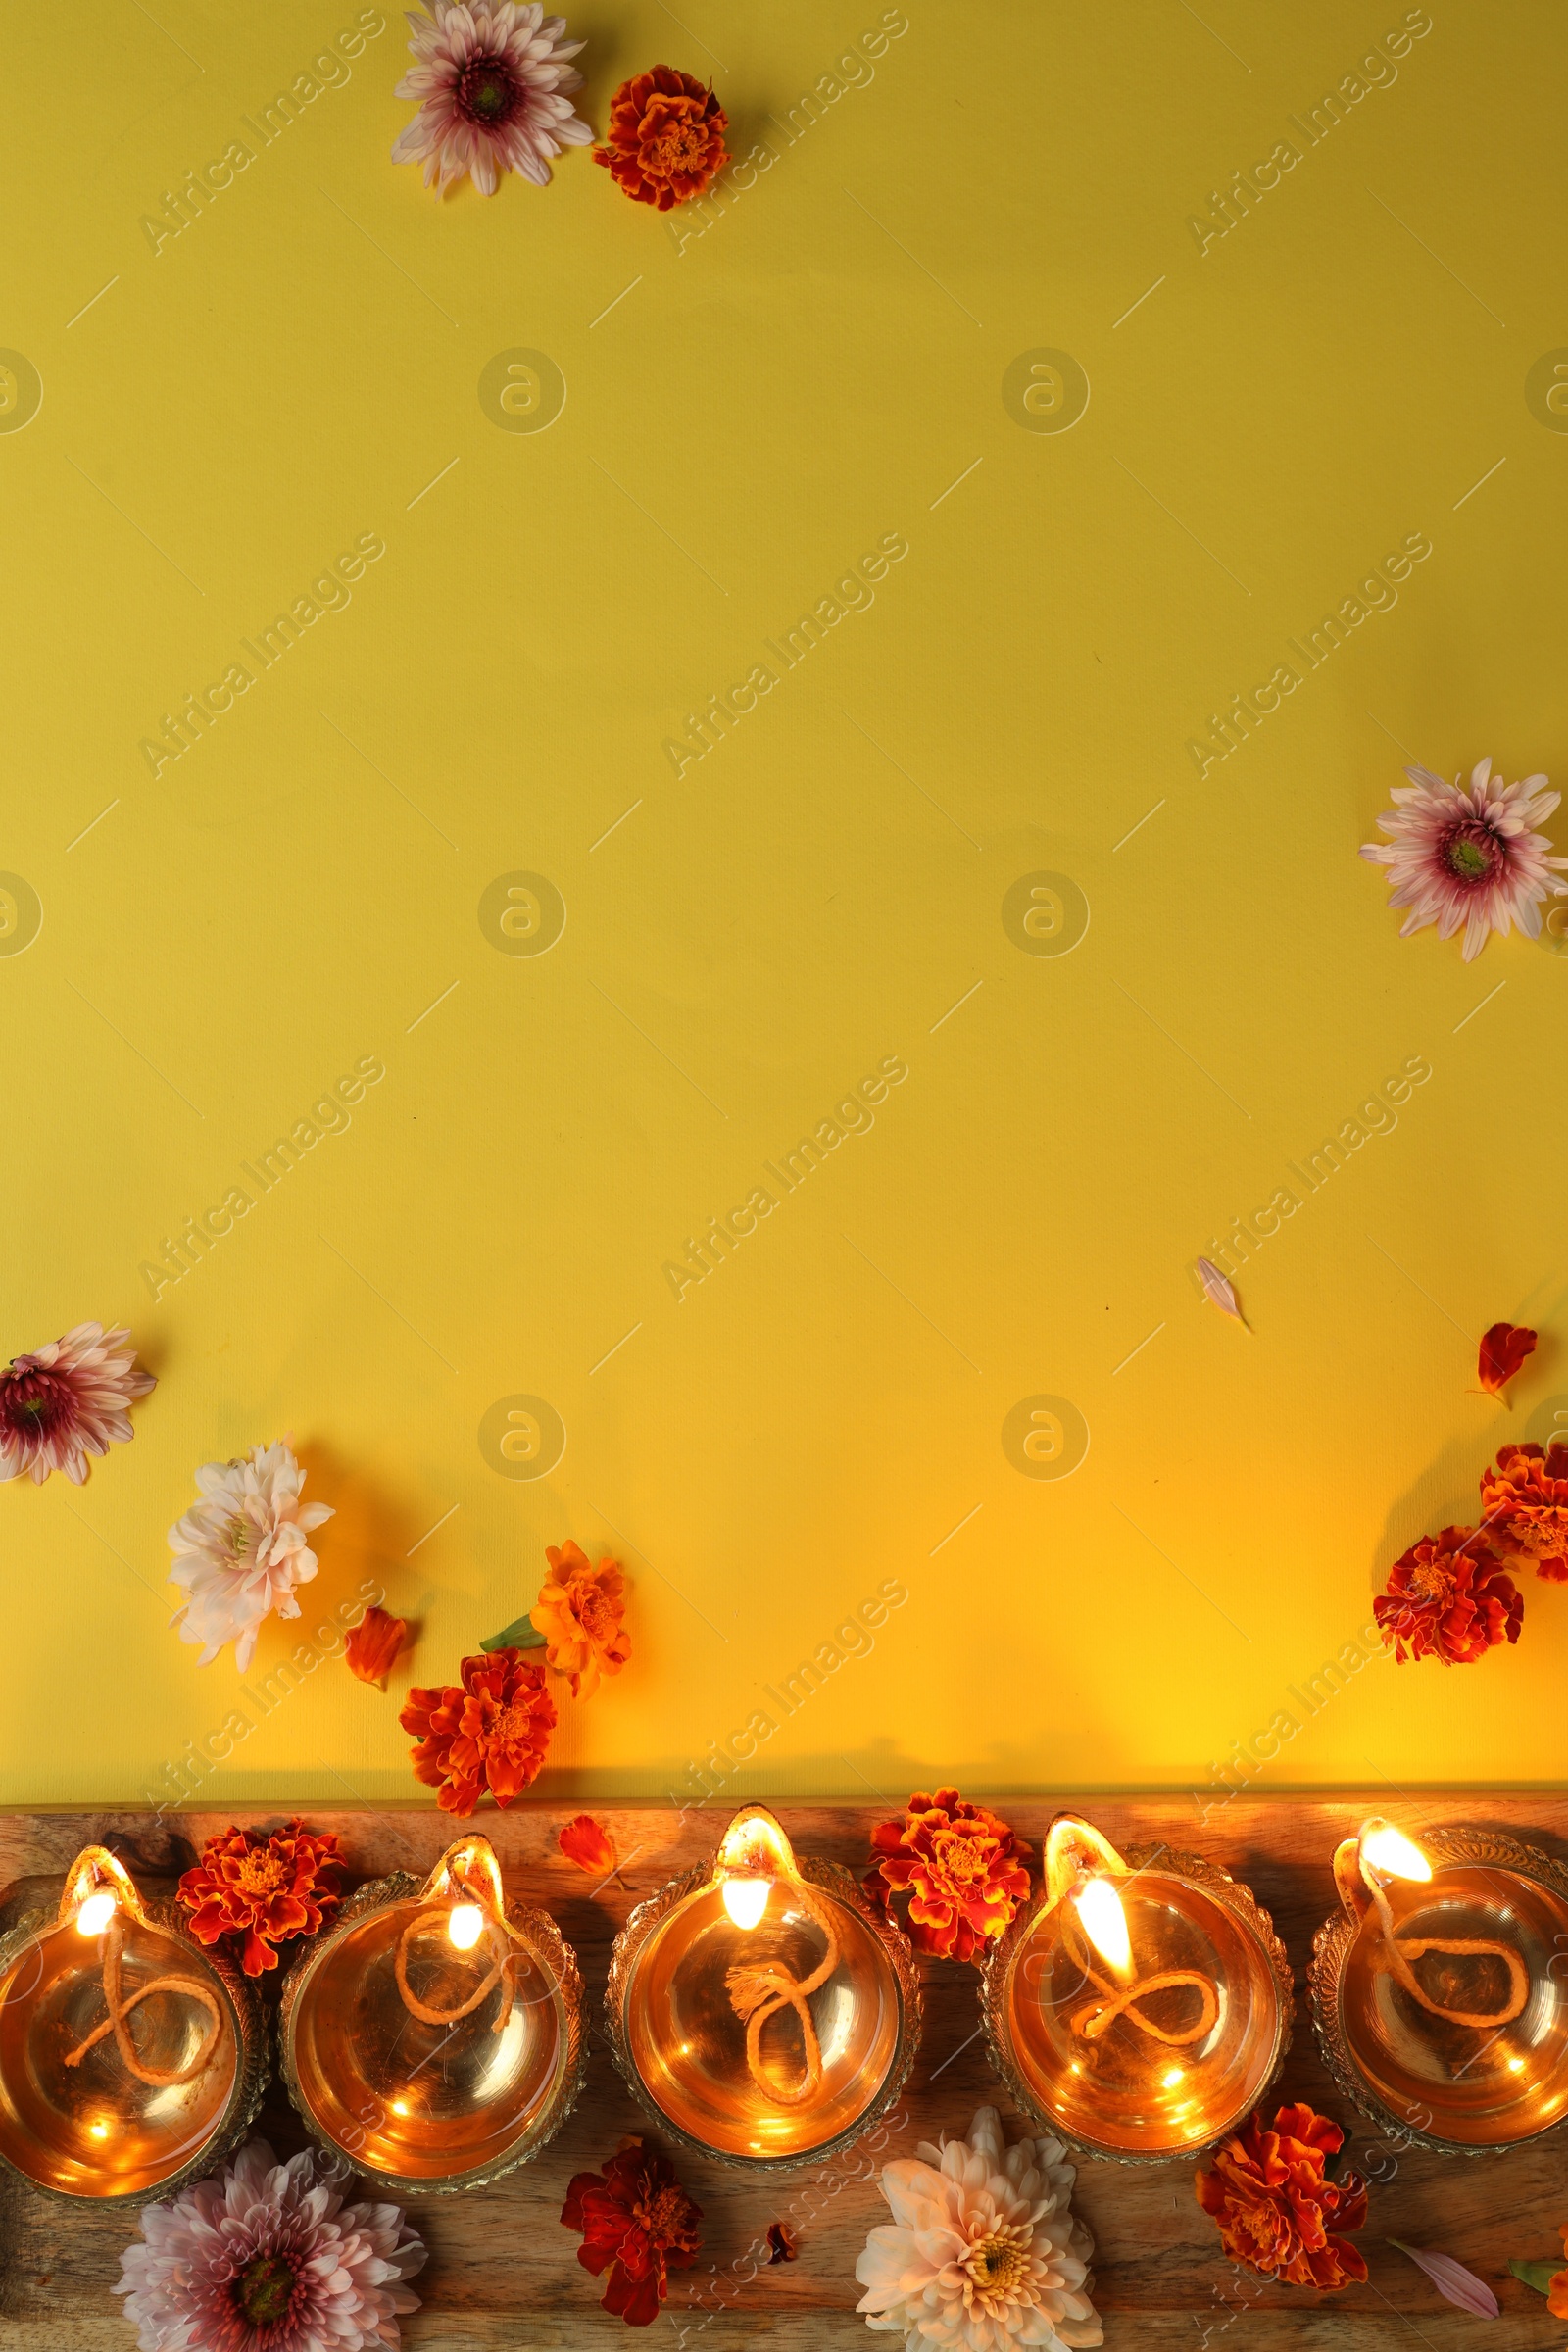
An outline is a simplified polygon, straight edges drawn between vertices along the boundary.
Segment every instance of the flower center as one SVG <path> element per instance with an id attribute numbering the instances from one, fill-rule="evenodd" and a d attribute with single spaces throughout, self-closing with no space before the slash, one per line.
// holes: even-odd
<path id="1" fill-rule="evenodd" d="M 1455 1588 L 1453 1575 L 1436 1562 L 1419 1563 L 1411 1572 L 1407 1588 L 1409 1593 L 1419 1599 L 1446 1602 L 1452 1597 Z"/>
<path id="2" fill-rule="evenodd" d="M 933 1841 L 933 1857 L 938 1870 L 949 1883 L 962 1887 L 984 1883 L 988 1880 L 990 1856 L 987 1847 L 989 1843 L 963 1838 L 950 1831 L 938 1833 Z"/>
<path id="3" fill-rule="evenodd" d="M 1502 847 L 1495 835 L 1478 819 L 1462 820 L 1447 830 L 1440 846 L 1441 858 L 1452 877 L 1464 887 L 1474 887 L 1490 880 L 1505 861 Z"/>
<path id="4" fill-rule="evenodd" d="M 510 122 L 522 104 L 525 92 L 504 59 L 493 54 L 471 57 L 463 70 L 456 84 L 455 99 L 459 113 L 468 122 L 483 127 L 499 127 Z"/>
<path id="5" fill-rule="evenodd" d="M 708 146 L 708 134 L 701 107 L 694 100 L 671 101 L 643 144 L 645 157 L 662 173 L 671 174 L 704 162 Z"/>
<path id="6" fill-rule="evenodd" d="M 294 2299 L 296 2280 L 295 2265 L 288 2255 L 269 2253 L 258 2257 L 231 2280 L 231 2292 L 236 2309 L 254 2328 L 275 2326 L 288 2316 Z"/>
<path id="7" fill-rule="evenodd" d="M 245 1561 L 256 1551 L 259 1532 L 254 1522 L 246 1513 L 240 1512 L 228 1521 L 223 1532 L 224 1544 L 231 1558 L 237 1563 Z"/>
<path id="8" fill-rule="evenodd" d="M 668 2244 L 681 2230 L 684 2225 L 685 2193 L 677 2183 L 659 2188 L 651 2199 L 643 2199 L 636 2208 L 637 2216 L 657 2245 Z"/>
<path id="9" fill-rule="evenodd" d="M 284 1885 L 284 1871 L 278 1859 L 266 1852 L 248 1854 L 240 1863 L 233 1883 L 237 1891 L 254 1900 L 261 1900 L 279 1892 Z"/>
<path id="10" fill-rule="evenodd" d="M 982 2298 L 993 2303 L 1014 2296 L 1016 2291 L 1030 2277 L 1030 2260 L 1026 2248 L 1008 2231 L 995 2231 L 974 2244 L 963 2259 L 963 2266 Z"/>
<path id="11" fill-rule="evenodd" d="M 491 1739 L 500 1743 L 510 1743 L 514 1740 L 526 1742 L 531 1736 L 533 1725 L 532 1713 L 520 1706 L 512 1704 L 504 1708 L 497 1717 L 491 1729 Z"/>
<path id="12" fill-rule="evenodd" d="M 46 1371 L 36 1369 L 13 1374 L 0 1381 L 0 1423 L 18 1432 L 46 1437 L 62 1424 L 69 1425 L 74 1417 L 74 1401 L 71 1387 Z"/>

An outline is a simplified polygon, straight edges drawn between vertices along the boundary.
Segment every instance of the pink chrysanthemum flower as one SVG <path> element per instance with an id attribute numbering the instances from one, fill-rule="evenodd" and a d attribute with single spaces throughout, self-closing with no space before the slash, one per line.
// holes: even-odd
<path id="1" fill-rule="evenodd" d="M 395 163 L 425 161 L 425 186 L 438 180 L 441 193 L 467 173 L 481 194 L 495 193 L 502 171 L 514 170 L 540 186 L 549 183 L 551 160 L 565 147 L 590 142 L 592 128 L 574 113 L 568 94 L 582 87 L 582 75 L 564 62 L 579 53 L 584 43 L 563 41 L 564 19 L 544 16 L 539 0 L 431 0 L 432 16 L 406 11 L 416 67 L 397 84 L 396 96 L 420 101 L 419 112 L 399 135 L 390 152 Z"/>
<path id="2" fill-rule="evenodd" d="M 0 1484 L 25 1474 L 41 1485 L 53 1470 L 63 1470 L 73 1483 L 83 1484 L 88 1474 L 87 1455 L 105 1455 L 111 1442 L 128 1443 L 134 1435 L 126 1407 L 157 1386 L 153 1376 L 137 1370 L 127 1329 L 121 1327 L 108 1332 L 96 1321 L 76 1325 L 61 1339 L 32 1353 L 19 1355 L 0 1375 Z"/>
<path id="3" fill-rule="evenodd" d="M 334 1514 L 332 1506 L 299 1502 L 306 1475 L 285 1440 L 269 1446 L 256 1446 L 245 1460 L 206 1464 L 195 1473 L 202 1498 L 168 1534 L 175 1557 L 169 1578 L 186 1591 L 187 1600 L 175 1613 L 183 1642 L 204 1644 L 200 1664 L 211 1663 L 229 1640 L 236 1642 L 235 1664 L 241 1675 L 249 1668 L 261 1623 L 273 1611 L 281 1618 L 297 1618 L 301 1612 L 294 1589 L 317 1576 L 318 1560 L 306 1538 Z"/>
<path id="4" fill-rule="evenodd" d="M 1549 869 L 1565 867 L 1568 860 L 1549 856 L 1550 841 L 1533 827 L 1556 808 L 1561 795 L 1545 789 L 1547 778 L 1540 773 L 1508 786 L 1491 776 L 1490 758 L 1474 767 L 1468 792 L 1456 779 L 1452 786 L 1421 766 L 1406 767 L 1412 788 L 1393 791 L 1396 808 L 1376 820 L 1390 843 L 1362 846 L 1361 857 L 1390 868 L 1391 906 L 1409 907 L 1401 937 L 1434 923 L 1445 941 L 1464 925 L 1464 960 L 1476 957 L 1492 931 L 1505 934 L 1514 923 L 1527 938 L 1540 936 L 1542 901 L 1568 893 Z"/>
<path id="5" fill-rule="evenodd" d="M 317 2176 L 319 2160 L 307 2151 L 280 2165 L 265 2140 L 250 2141 L 230 2167 L 140 2214 L 142 2238 L 122 2252 L 122 2278 L 112 2291 L 126 2296 L 125 2317 L 137 2328 L 140 2352 L 390 2352 L 402 2342 L 398 2315 L 417 2310 L 419 2299 L 403 2282 L 424 2265 L 427 2250 L 397 2205 L 351 2205 Z"/>

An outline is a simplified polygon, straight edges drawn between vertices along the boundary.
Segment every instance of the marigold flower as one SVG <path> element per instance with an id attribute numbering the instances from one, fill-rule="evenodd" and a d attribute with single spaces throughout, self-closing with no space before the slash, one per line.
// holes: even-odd
<path id="1" fill-rule="evenodd" d="M 1357 2174 L 1347 2174 L 1337 2183 L 1327 2179 L 1325 2165 L 1345 2144 L 1341 2129 L 1303 2103 L 1279 2109 L 1271 2129 L 1264 2130 L 1258 2114 L 1220 2149 L 1211 2170 L 1197 2173 L 1197 2201 L 1217 2223 L 1226 2256 L 1239 2264 L 1282 2282 L 1330 2290 L 1367 2278 L 1367 2263 L 1343 2233 L 1360 2230 L 1367 2215 L 1367 2185 Z"/>
<path id="2" fill-rule="evenodd" d="M 1390 1572 L 1388 1591 L 1373 1601 L 1376 1620 L 1398 1662 L 1434 1655 L 1446 1664 L 1476 1662 L 1492 1645 L 1517 1642 L 1523 1614 L 1523 1598 L 1487 1542 L 1487 1532 L 1451 1526 L 1436 1538 L 1424 1537 L 1404 1553 Z"/>
<path id="3" fill-rule="evenodd" d="M 624 1630 L 625 1583 L 619 1564 L 610 1557 L 594 1565 L 569 1538 L 562 1547 L 546 1547 L 549 1573 L 530 1614 L 531 1625 L 545 1637 L 547 1663 L 569 1678 L 573 1697 L 592 1697 L 604 1674 L 615 1676 L 630 1657 L 629 1638 Z"/>
<path id="4" fill-rule="evenodd" d="M 1552 2316 L 1560 2319 L 1568 2317 L 1568 2268 L 1551 2275 L 1547 2289 L 1547 2309 Z M 1568 2257 L 1568 2225 L 1561 2225 L 1560 2231 L 1563 2241 L 1565 2257 Z"/>
<path id="5" fill-rule="evenodd" d="M 405 1644 L 408 1631 L 406 1621 L 393 1616 L 378 1606 L 370 1606 L 348 1636 L 345 1645 L 345 1659 L 351 1670 L 360 1680 L 385 1690 L 389 1674 Z"/>
<path id="6" fill-rule="evenodd" d="M 189 1925 L 196 1939 L 210 1947 L 223 1938 L 243 1937 L 239 1956 L 246 1975 L 255 1977 L 278 1967 L 277 1945 L 298 1936 L 314 1936 L 335 1910 L 340 1899 L 340 1875 L 343 1865 L 335 1833 L 309 1834 L 297 1819 L 274 1835 L 233 1826 L 206 1841 L 198 1865 L 181 1877 L 176 1890 L 178 1902 L 191 1914 Z"/>
<path id="7" fill-rule="evenodd" d="M 884 1822 L 872 1832 L 872 1845 L 879 1858 L 863 1882 L 867 1892 L 886 1907 L 893 1895 L 908 1895 L 908 1933 L 917 1949 L 968 1961 L 987 1939 L 1002 1936 L 1028 1890 L 1027 1861 L 1033 1849 L 988 1809 L 962 1799 L 955 1788 L 939 1788 L 932 1797 L 918 1792 L 910 1796 L 903 1821 Z"/>
<path id="8" fill-rule="evenodd" d="M 664 211 L 701 194 L 731 159 L 723 143 L 728 118 L 711 90 L 684 72 L 660 65 L 621 83 L 611 103 L 609 144 L 594 148 L 594 161 L 607 168 L 627 196 Z"/>
<path id="9" fill-rule="evenodd" d="M 438 1806 L 461 1819 L 472 1814 L 486 1789 L 503 1808 L 532 1783 L 541 1768 L 557 1719 L 543 1668 L 513 1647 L 463 1659 L 461 1685 L 411 1689 L 399 1720 L 405 1730 L 419 1736 L 412 1754 L 416 1779 L 438 1790 Z"/>
<path id="10" fill-rule="evenodd" d="M 1481 1491 L 1487 1537 L 1505 1554 L 1534 1562 L 1537 1574 L 1547 1581 L 1568 1581 L 1568 1444 L 1555 1440 L 1547 1452 L 1535 1444 L 1500 1446 L 1495 1466 L 1483 1473 Z"/>
<path id="11" fill-rule="evenodd" d="M 666 2295 L 668 2271 L 692 2267 L 701 2246 L 702 2210 L 678 2182 L 668 2159 L 637 2138 L 628 2138 L 600 2173 L 585 2172 L 571 2178 L 561 2217 L 563 2226 L 585 2233 L 576 2258 L 595 2277 L 611 2271 L 601 2307 L 635 2327 L 651 2325 Z"/>
<path id="12" fill-rule="evenodd" d="M 0 1374 L 0 1484 L 25 1474 L 41 1485 L 54 1470 L 62 1470 L 71 1482 L 80 1485 L 88 1477 L 88 1455 L 106 1455 L 111 1442 L 129 1443 L 133 1436 L 127 1406 L 157 1386 L 153 1376 L 137 1370 L 127 1328 L 118 1327 L 106 1333 L 101 1323 L 87 1321 L 35 1351 L 19 1355 Z"/>

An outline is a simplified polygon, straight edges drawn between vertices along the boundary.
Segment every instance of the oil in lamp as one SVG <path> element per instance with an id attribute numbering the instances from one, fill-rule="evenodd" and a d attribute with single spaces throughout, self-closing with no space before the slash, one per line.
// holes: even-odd
<path id="1" fill-rule="evenodd" d="M 1540 2135 L 1568 2115 L 1568 1991 L 1553 1975 L 1555 1958 L 1568 1949 L 1568 1872 L 1548 1855 L 1499 1833 L 1460 1827 L 1433 1829 L 1417 1844 L 1388 1821 L 1373 1816 L 1335 1852 L 1334 1874 L 1342 1907 L 1317 1934 L 1308 1984 L 1320 2047 L 1340 2089 L 1402 2140 L 1444 2153 L 1499 2150 Z"/>
<path id="2" fill-rule="evenodd" d="M 539 2153 L 571 2111 L 586 2065 L 581 1980 L 575 1956 L 547 1911 L 507 1898 L 497 1857 L 487 1838 L 473 1834 L 451 1844 L 423 1884 L 406 1872 L 369 1882 L 347 1900 L 333 1925 L 294 1961 L 283 1984 L 279 2027 L 281 2067 L 290 2097 L 313 2136 L 390 2188 L 428 2195 L 484 2186 Z"/>
<path id="3" fill-rule="evenodd" d="M 1046 1845 L 1044 1884 L 1032 1909 L 1016 1918 L 988 1960 L 981 1990 L 982 2017 L 993 2061 L 1022 2110 L 1042 2128 L 1062 2134 L 1088 2153 L 1128 2163 L 1192 2157 L 1222 2140 L 1256 2105 L 1281 2065 L 1290 2041 L 1294 1991 L 1289 1963 L 1268 1917 L 1247 1888 L 1214 1864 L 1159 1846 L 1120 1853 L 1088 1822 L 1063 1814 L 1053 1823 Z"/>
<path id="4" fill-rule="evenodd" d="M 175 1901 L 143 1897 L 122 1862 L 100 1845 L 79 1853 L 65 1880 L 57 1910 L 28 1911 L 0 1941 L 0 2161 L 53 2194 L 136 2205 L 169 2193 L 226 2155 L 255 2119 L 269 2071 L 261 2005 L 253 1989 L 223 1958 L 195 1943 Z"/>
<path id="5" fill-rule="evenodd" d="M 919 2039 L 919 1991 L 908 1941 L 868 1900 L 850 1873 L 834 1864 L 797 1855 L 772 1813 L 752 1805 L 734 1816 L 711 1865 L 698 1864 L 634 1910 L 614 1944 L 606 2001 L 613 2059 L 644 2111 L 686 2149 L 735 2167 L 770 2174 L 824 2160 L 848 2148 L 895 2102 L 908 2075 Z"/>

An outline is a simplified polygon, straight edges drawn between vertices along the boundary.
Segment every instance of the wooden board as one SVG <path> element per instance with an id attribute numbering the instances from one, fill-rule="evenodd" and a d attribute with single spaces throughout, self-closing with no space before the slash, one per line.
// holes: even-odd
<path id="1" fill-rule="evenodd" d="M 1334 2113 L 1376 2180 L 1363 2245 L 1372 2273 L 1368 2284 L 1330 2297 L 1237 2278 L 1194 2198 L 1191 2167 L 1081 2166 L 1077 2202 L 1096 2238 L 1096 2298 L 1111 2352 L 1359 2352 L 1560 2351 L 1568 2326 L 1505 2270 L 1510 2254 L 1537 2260 L 1557 2254 L 1568 2210 L 1568 2134 L 1506 2156 L 1464 2160 L 1391 2151 L 1331 2090 L 1301 2006 L 1281 2090 Z M 621 2134 L 645 2128 L 611 2065 L 598 2011 L 612 1938 L 632 1904 L 713 1847 L 728 1809 L 680 1816 L 667 1807 L 600 1809 L 617 1841 L 632 1891 L 599 1891 L 554 1850 L 560 1808 L 524 1805 L 479 1817 L 514 1886 L 552 1907 L 584 1965 L 593 2033 L 589 2079 L 578 2109 L 551 2149 L 491 2191 L 411 2205 L 431 2252 L 404 2341 L 423 2352 L 491 2352 L 522 2344 L 560 2352 L 625 2341 L 621 2324 L 603 2313 L 559 2215 L 566 2179 L 611 2154 Z M 857 2319 L 854 2266 L 867 2230 L 887 2212 L 858 2151 L 834 2168 L 760 2185 L 714 2167 L 682 2162 L 682 2176 L 706 2212 L 703 2267 L 678 2277 L 656 2337 L 707 2352 L 813 2352 L 889 2342 Z M 1211 1856 L 1250 1883 L 1288 1945 L 1299 1986 L 1314 1929 L 1332 1907 L 1332 1849 L 1368 1811 L 1396 1811 L 1405 1827 L 1462 1821 L 1495 1825 L 1568 1856 L 1568 1799 L 1558 1796 L 1430 1796 L 1396 1804 L 1388 1788 L 1358 1798 L 1237 1800 L 1203 1829 L 1191 1798 L 1076 1800 L 1119 1845 L 1157 1840 Z M 0 2184 L 0 2352 L 123 2352 L 131 2337 L 111 2290 L 133 2222 L 46 2200 L 8 2177 Z M 886 2153 L 911 2153 L 917 2140 L 963 2132 L 978 2105 L 996 2103 L 1016 2127 L 977 2036 L 976 1977 L 967 1967 L 925 1965 L 926 2030 L 901 2127 Z M 150 1863 L 180 1866 L 170 1833 L 197 1843 L 230 1816 L 76 1813 L 0 1816 L 0 1886 L 30 1874 L 62 1871 L 81 1845 L 114 1832 L 135 1840 Z M 427 1870 L 454 1831 L 434 1810 L 310 1813 L 312 1826 L 336 1830 L 360 1874 Z M 798 1848 L 863 1868 L 869 1828 L 893 1806 L 776 1807 Z M 1450 2251 L 1495 2286 L 1504 2317 L 1486 2327 L 1446 2304 L 1388 2238 Z M 771 2220 L 794 2218 L 801 2232 L 797 2263 L 754 2269 L 755 2249 Z M 291 2111 L 274 2088 L 261 2126 L 281 2153 L 306 2144 Z M 1056 1805 L 1021 1799 L 1003 1809 L 1036 1847 Z"/>

